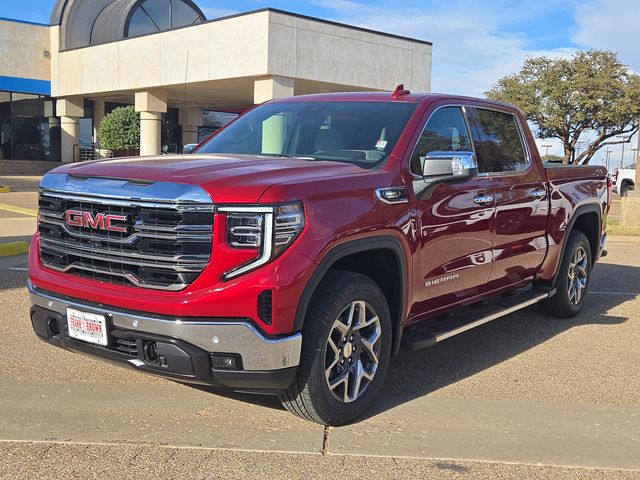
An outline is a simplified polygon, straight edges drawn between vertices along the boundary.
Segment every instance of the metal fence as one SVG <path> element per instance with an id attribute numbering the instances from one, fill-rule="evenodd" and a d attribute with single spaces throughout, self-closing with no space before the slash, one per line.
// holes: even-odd
<path id="1" fill-rule="evenodd" d="M 91 144 L 75 144 L 73 147 L 73 162 L 80 162 L 99 159 L 102 158 L 108 158 L 113 157 L 113 152 L 101 148 L 100 144 L 96 143 Z"/>

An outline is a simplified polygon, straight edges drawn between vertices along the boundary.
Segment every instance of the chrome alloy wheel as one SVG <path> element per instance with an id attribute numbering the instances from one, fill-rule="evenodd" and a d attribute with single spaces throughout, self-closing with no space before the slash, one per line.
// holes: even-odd
<path id="1" fill-rule="evenodd" d="M 362 396 L 372 381 L 378 369 L 381 346 L 381 340 L 382 330 L 380 320 L 370 304 L 363 301 L 354 301 L 343 310 L 335 320 L 330 332 L 325 349 L 325 378 L 330 391 L 337 400 L 346 403 L 353 402 Z"/>
<path id="2" fill-rule="evenodd" d="M 588 278 L 588 274 L 587 270 L 588 266 L 588 260 L 586 250 L 581 246 L 577 247 L 569 264 L 568 275 L 569 299 L 573 305 L 579 304 L 584 294 L 587 284 Z"/>

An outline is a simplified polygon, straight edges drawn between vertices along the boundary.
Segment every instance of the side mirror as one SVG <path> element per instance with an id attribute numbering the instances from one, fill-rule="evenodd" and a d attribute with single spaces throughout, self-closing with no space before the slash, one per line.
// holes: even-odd
<path id="1" fill-rule="evenodd" d="M 477 160 L 473 152 L 463 151 L 433 151 L 426 155 L 423 166 L 423 175 L 425 180 L 436 181 L 451 181 L 462 180 L 474 177 L 478 174 L 478 169 Z"/>
<path id="2" fill-rule="evenodd" d="M 191 143 L 193 144 L 188 144 L 184 145 L 182 154 L 189 154 L 193 153 L 193 151 L 197 146 L 199 144 L 195 144 Z"/>

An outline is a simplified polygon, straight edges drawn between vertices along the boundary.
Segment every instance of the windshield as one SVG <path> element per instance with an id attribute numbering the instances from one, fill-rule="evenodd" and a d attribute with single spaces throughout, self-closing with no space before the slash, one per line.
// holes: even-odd
<path id="1" fill-rule="evenodd" d="M 352 163 L 365 168 L 380 166 L 391 152 L 415 108 L 416 104 L 392 102 L 336 101 L 332 102 L 289 102 L 267 103 L 247 112 L 199 148 L 197 153 L 224 153 L 258 155 L 282 157 L 305 157 L 309 159 Z"/>

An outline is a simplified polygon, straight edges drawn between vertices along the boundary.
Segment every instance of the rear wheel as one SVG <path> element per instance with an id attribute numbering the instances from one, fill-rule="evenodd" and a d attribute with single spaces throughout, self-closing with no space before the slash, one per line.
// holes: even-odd
<path id="1" fill-rule="evenodd" d="M 569 236 L 556 283 L 556 295 L 542 303 L 544 311 L 553 316 L 561 318 L 569 318 L 578 314 L 583 307 L 590 280 L 592 266 L 591 249 L 587 237 L 581 231 L 571 231 Z"/>
<path id="2" fill-rule="evenodd" d="M 629 193 L 629 186 L 626 184 L 622 184 L 620 188 L 620 196 L 623 197 L 628 197 Z"/>
<path id="3" fill-rule="evenodd" d="M 303 329 L 303 343 L 301 360 L 296 377 L 289 388 L 280 398 L 284 406 L 291 412 L 303 418 L 327 425 L 340 425 L 355 419 L 365 411 L 382 384 L 390 358 L 392 329 L 389 310 L 383 293 L 375 282 L 363 275 L 349 272 L 335 271 L 329 273 L 314 296 Z"/>

